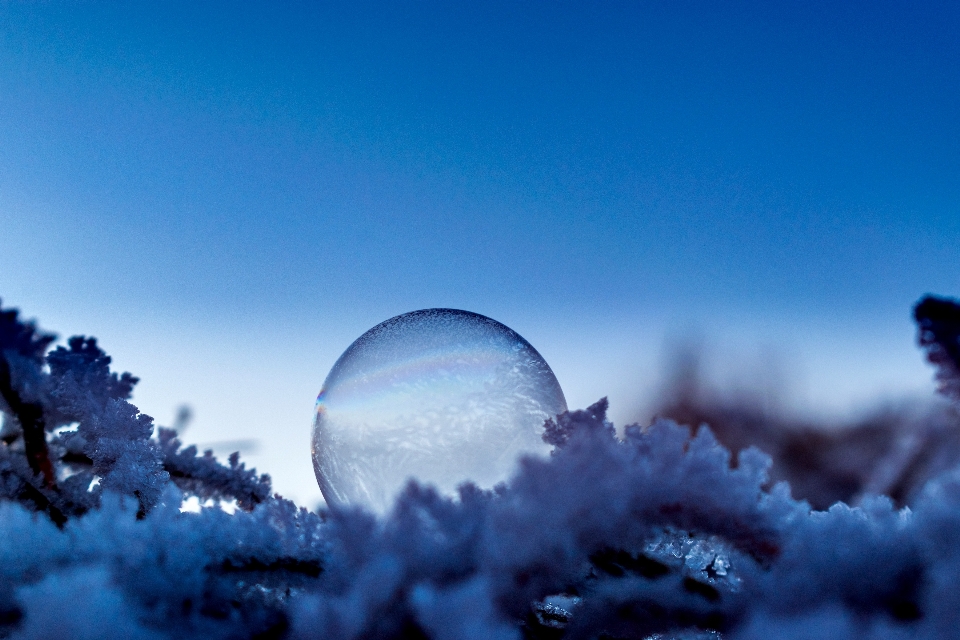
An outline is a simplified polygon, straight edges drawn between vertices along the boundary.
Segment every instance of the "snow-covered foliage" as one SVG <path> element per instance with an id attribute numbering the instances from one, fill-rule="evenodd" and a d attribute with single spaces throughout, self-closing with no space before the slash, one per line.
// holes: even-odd
<path id="1" fill-rule="evenodd" d="M 11 311 L 0 311 L 0 403 L 5 419 L 0 447 L 0 633 L 11 638 L 412 638 L 461 639 L 578 638 L 955 638 L 960 618 L 960 469 L 931 480 L 910 508 L 897 509 L 888 497 L 865 497 L 856 508 L 839 503 L 823 512 L 791 497 L 789 485 L 768 481 L 769 457 L 750 447 L 732 456 L 705 427 L 694 432 L 667 420 L 627 427 L 620 439 L 606 418 L 606 400 L 548 422 L 545 438 L 556 448 L 550 459 L 525 459 L 513 480 L 489 493 L 464 485 L 457 501 L 441 497 L 430 488 L 411 483 L 385 519 L 358 510 L 312 513 L 270 493 L 270 479 L 245 468 L 234 454 L 226 466 L 193 447 L 182 448 L 173 430 L 158 429 L 128 401 L 137 378 L 109 371 L 110 360 L 91 338 L 74 338 L 47 354 L 53 340 Z M 928 328 L 921 319 L 922 340 L 929 349 L 950 327 Z M 194 513 L 180 510 L 189 495 L 213 505 Z M 214 503 L 234 500 L 240 508 L 229 514 Z"/>
<path id="2" fill-rule="evenodd" d="M 937 377 L 941 385 L 940 390 L 960 401 L 960 305 L 948 299 L 929 296 L 919 302 L 913 311 L 920 330 L 920 344 L 926 349 L 928 358 L 938 369 Z"/>

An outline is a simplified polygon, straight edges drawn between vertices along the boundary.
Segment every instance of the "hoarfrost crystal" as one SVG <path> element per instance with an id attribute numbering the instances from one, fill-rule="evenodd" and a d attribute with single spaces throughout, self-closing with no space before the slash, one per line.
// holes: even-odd
<path id="1" fill-rule="evenodd" d="M 486 489 L 510 477 L 518 457 L 524 454 L 547 454 L 550 448 L 541 439 L 544 421 L 567 409 L 563 393 L 551 369 L 537 351 L 515 331 L 485 316 L 460 310 L 428 309 L 397 316 L 372 328 L 353 343 L 338 360 L 327 377 L 317 401 L 312 441 L 313 466 L 322 492 L 329 506 L 360 505 L 384 513 L 410 477 L 435 486 L 443 493 L 452 494 L 459 484 L 469 480 Z"/>

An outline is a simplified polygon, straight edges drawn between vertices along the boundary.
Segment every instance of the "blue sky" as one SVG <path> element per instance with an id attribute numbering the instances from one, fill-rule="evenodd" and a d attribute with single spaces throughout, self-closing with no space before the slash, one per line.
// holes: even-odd
<path id="1" fill-rule="evenodd" d="M 696 331 L 717 345 L 718 359 L 745 381 L 762 376 L 763 353 L 773 352 L 795 381 L 799 404 L 841 408 L 875 395 L 929 391 L 929 375 L 912 343 L 909 306 L 925 292 L 960 294 L 960 9 L 955 3 L 860 2 L 463 3 L 7 3 L 0 12 L 0 297 L 57 332 L 96 334 L 119 365 L 144 377 L 135 401 L 161 422 L 170 422 L 177 402 L 191 402 L 197 413 L 190 440 L 260 439 L 262 449 L 250 457 L 289 495 L 312 501 L 306 442 L 313 399 L 334 359 L 365 329 L 397 313 L 432 306 L 463 308 L 490 315 L 522 333 L 552 363 L 573 406 L 610 394 L 618 421 L 639 418 L 657 379 L 665 340 Z"/>

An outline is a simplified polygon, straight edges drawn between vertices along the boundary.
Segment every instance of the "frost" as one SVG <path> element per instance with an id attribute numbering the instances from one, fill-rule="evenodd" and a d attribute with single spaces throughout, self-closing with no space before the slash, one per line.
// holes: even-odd
<path id="1" fill-rule="evenodd" d="M 915 306 L 914 316 L 920 328 L 919 339 L 920 345 L 926 349 L 928 358 L 938 369 L 938 377 L 941 391 L 957 400 L 960 400 L 960 303 L 949 299 L 932 296 L 927 296 Z"/>
<path id="2" fill-rule="evenodd" d="M 509 482 L 489 492 L 464 484 L 455 500 L 410 482 L 384 518 L 354 508 L 311 513 L 271 493 L 269 478 L 246 468 L 235 453 L 225 463 L 180 442 L 174 430 L 159 428 L 128 401 L 136 378 L 110 371 L 110 360 L 92 338 L 74 338 L 45 356 L 52 339 L 10 311 L 0 311 L 0 385 L 4 423 L 0 443 L 0 635 L 13 638 L 423 638 L 450 639 L 591 638 L 712 639 L 821 638 L 953 638 L 960 620 L 960 468 L 950 468 L 927 483 L 907 509 L 884 497 L 864 495 L 855 507 L 840 502 L 822 511 L 792 497 L 789 485 L 770 482 L 771 458 L 752 447 L 731 455 L 705 426 L 692 430 L 668 420 L 626 427 L 618 439 L 602 400 L 584 410 L 563 413 L 547 423 L 545 440 L 555 448 L 549 458 L 527 458 Z"/>

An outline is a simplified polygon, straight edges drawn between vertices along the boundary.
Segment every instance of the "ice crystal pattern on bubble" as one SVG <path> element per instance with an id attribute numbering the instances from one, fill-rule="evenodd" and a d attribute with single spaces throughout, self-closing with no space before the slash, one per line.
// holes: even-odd
<path id="1" fill-rule="evenodd" d="M 329 506 L 362 505 L 384 513 L 411 477 L 453 495 L 458 485 L 468 480 L 486 489 L 509 478 L 520 455 L 550 452 L 542 437 L 545 421 L 567 410 L 565 400 L 555 376 L 540 354 L 516 332 L 483 315 L 453 309 L 428 309 L 396 316 L 367 331 L 344 352 L 328 375 L 318 399 L 313 438 L 313 460 L 317 478 Z"/>

